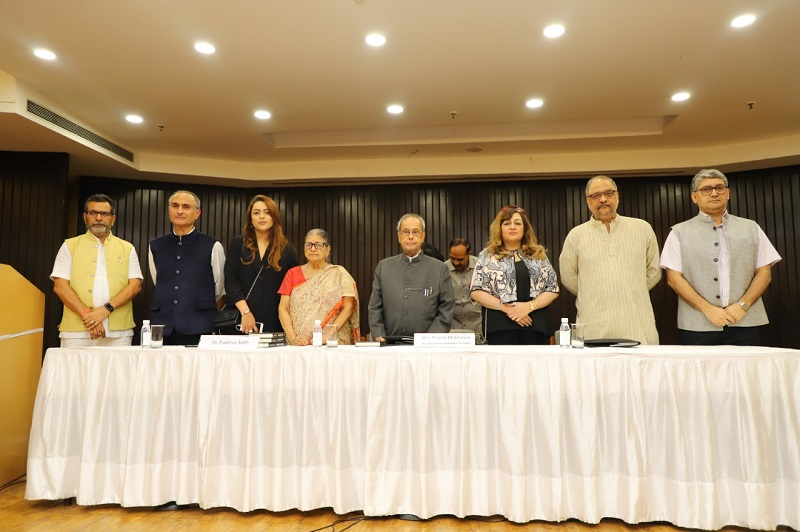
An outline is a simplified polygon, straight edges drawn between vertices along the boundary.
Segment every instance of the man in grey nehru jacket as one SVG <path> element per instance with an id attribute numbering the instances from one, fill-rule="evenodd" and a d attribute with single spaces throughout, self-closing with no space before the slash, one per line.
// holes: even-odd
<path id="1" fill-rule="evenodd" d="M 618 215 L 619 192 L 613 179 L 602 175 L 591 178 L 587 183 L 585 191 L 587 205 L 593 215 L 588 221 L 572 229 L 565 240 L 559 262 L 561 283 L 576 296 L 577 322 L 585 325 L 586 339 L 610 339 L 614 338 L 635 340 L 645 344 L 659 344 L 659 339 L 649 292 L 661 279 L 658 244 L 652 227 L 644 220 Z"/>
<path id="2" fill-rule="evenodd" d="M 771 269 L 781 258 L 758 224 L 751 220 L 734 216 L 726 212 L 730 194 L 727 177 L 716 169 L 704 169 L 694 176 L 691 185 L 691 198 L 700 210 L 697 216 L 674 226 L 665 243 L 660 264 L 666 271 L 669 286 L 678 294 L 678 343 L 684 345 L 761 345 L 761 330 L 768 322 L 761 296 L 771 281 Z"/>
<path id="3" fill-rule="evenodd" d="M 397 223 L 397 238 L 403 250 L 401 254 L 381 260 L 375 270 L 373 286 L 368 308 L 370 332 L 373 340 L 383 341 L 385 336 L 410 336 L 417 332 L 450 332 L 453 315 L 454 301 L 449 270 L 444 263 L 422 253 L 421 248 L 425 238 L 425 223 L 422 217 L 416 214 L 404 214 Z"/>

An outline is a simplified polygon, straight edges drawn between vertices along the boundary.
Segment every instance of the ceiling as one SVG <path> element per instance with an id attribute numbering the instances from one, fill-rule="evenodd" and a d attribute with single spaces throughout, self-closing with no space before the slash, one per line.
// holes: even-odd
<path id="1" fill-rule="evenodd" d="M 729 171 L 800 163 L 800 3 L 796 0 L 541 0 L 163 0 L 55 2 L 51 0 L 1 0 L 0 5 L 0 150 L 68 152 L 73 174 L 245 186 L 502 178 L 508 176 L 641 175 L 688 174 L 710 165 Z M 131 153 L 132 162 L 28 111 L 28 101 Z M 564 25 L 567 32 L 558 39 L 546 39 L 541 30 L 552 22 Z M 746 12 L 758 16 L 754 25 L 732 29 L 731 19 Z M 376 49 L 365 44 L 364 37 L 374 31 L 386 35 L 387 43 Z M 203 56 L 192 48 L 197 40 L 214 43 L 217 53 Z M 57 53 L 56 61 L 42 61 L 32 54 L 36 47 Z M 390 115 L 385 108 L 395 103 L 405 106 L 402 115 Z M 530 110 L 524 103 L 531 98 L 542 98 L 544 106 Z M 143 124 L 131 124 L 124 119 L 130 112 L 144 117 Z M 272 112 L 268 121 L 254 119 L 257 108 Z M 689 91 L 691 99 L 673 103 L 672 94 Z"/>

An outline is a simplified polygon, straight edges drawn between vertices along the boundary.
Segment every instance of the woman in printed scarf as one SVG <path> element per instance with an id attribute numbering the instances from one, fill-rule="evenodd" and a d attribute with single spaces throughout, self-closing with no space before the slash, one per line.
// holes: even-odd
<path id="1" fill-rule="evenodd" d="M 338 326 L 339 344 L 354 344 L 360 333 L 358 299 L 355 281 L 343 266 L 329 264 L 329 260 L 331 249 L 330 240 L 327 233 L 321 229 L 311 229 L 305 237 L 304 253 L 308 263 L 289 269 L 278 292 L 281 297 L 279 305 L 279 316 L 289 344 L 299 346 L 311 344 L 314 321 L 321 320 L 323 325 L 334 324 Z"/>
<path id="2" fill-rule="evenodd" d="M 487 247 L 480 253 L 471 284 L 471 298 L 483 306 L 483 330 L 488 343 L 495 345 L 518 345 L 547 344 L 553 330 L 548 307 L 559 295 L 559 287 L 556 272 L 547 258 L 545 248 L 539 244 L 533 228 L 523 209 L 514 204 L 502 208 L 492 223 Z"/>

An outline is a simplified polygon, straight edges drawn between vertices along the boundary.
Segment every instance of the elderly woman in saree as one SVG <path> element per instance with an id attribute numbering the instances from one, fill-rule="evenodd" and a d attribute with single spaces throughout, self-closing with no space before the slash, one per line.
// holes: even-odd
<path id="1" fill-rule="evenodd" d="M 311 344 L 314 320 L 321 320 L 323 325 L 334 324 L 338 326 L 339 344 L 354 344 L 360 333 L 358 300 L 355 281 L 345 268 L 328 262 L 331 250 L 328 234 L 323 229 L 311 229 L 305 237 L 304 253 L 308 263 L 289 269 L 278 292 L 281 297 L 279 305 L 279 316 L 289 344 L 299 346 Z"/>

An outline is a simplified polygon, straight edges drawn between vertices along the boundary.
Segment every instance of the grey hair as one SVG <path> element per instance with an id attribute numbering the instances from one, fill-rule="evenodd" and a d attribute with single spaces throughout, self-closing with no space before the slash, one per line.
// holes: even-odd
<path id="1" fill-rule="evenodd" d="M 318 236 L 323 239 L 326 245 L 330 246 L 330 240 L 327 232 L 320 228 L 314 228 L 306 232 L 305 239 L 307 239 L 311 236 Z"/>
<path id="2" fill-rule="evenodd" d="M 305 237 L 306 241 L 310 236 L 317 236 L 321 238 L 328 247 L 329 249 L 331 248 L 330 241 L 328 234 L 326 231 L 320 228 L 313 228 L 306 233 Z M 330 254 L 326 257 L 326 262 L 330 262 L 331 259 Z"/>
<path id="3" fill-rule="evenodd" d="M 420 222 L 422 226 L 422 231 L 425 232 L 426 230 L 425 220 L 419 215 L 414 213 L 407 213 L 402 216 L 397 223 L 397 232 L 399 232 L 402 224 L 406 219 L 411 218 L 417 218 Z"/>
<path id="4" fill-rule="evenodd" d="M 610 182 L 614 188 L 614 190 L 618 190 L 617 185 L 613 179 L 607 176 L 603 175 L 599 175 L 593 177 L 588 180 L 585 189 L 585 195 L 588 196 L 589 194 L 589 189 L 592 183 L 597 180 L 606 180 Z"/>
<path id="5" fill-rule="evenodd" d="M 701 169 L 693 178 L 691 184 L 691 192 L 696 192 L 700 186 L 701 182 L 705 179 L 711 179 L 716 178 L 721 179 L 726 187 L 729 186 L 727 177 L 720 171 L 715 169 Z"/>
<path id="6" fill-rule="evenodd" d="M 171 203 L 172 198 L 178 194 L 187 194 L 193 197 L 196 204 L 196 209 L 199 210 L 201 205 L 201 203 L 199 197 L 195 194 L 194 193 L 187 190 L 176 190 L 169 198 L 168 203 Z"/>

